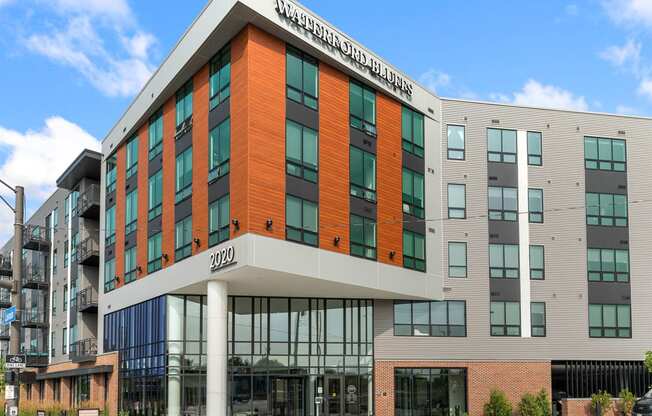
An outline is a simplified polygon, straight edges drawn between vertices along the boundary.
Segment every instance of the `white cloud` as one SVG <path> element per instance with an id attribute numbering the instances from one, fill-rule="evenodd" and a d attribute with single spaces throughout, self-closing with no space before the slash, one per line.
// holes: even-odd
<path id="1" fill-rule="evenodd" d="M 125 23 L 131 21 L 133 14 L 126 0 L 47 0 L 53 9 L 61 13 L 71 13 L 88 15 L 96 17 L 110 18 Z"/>
<path id="2" fill-rule="evenodd" d="M 12 0 L 0 0 L 0 7 L 4 6 L 14 1 Z"/>
<path id="3" fill-rule="evenodd" d="M 579 7 L 575 4 L 569 4 L 565 7 L 565 11 L 567 15 L 572 16 L 577 16 L 579 13 Z"/>
<path id="4" fill-rule="evenodd" d="M 510 95 L 504 94 L 492 94 L 491 98 L 497 101 L 519 105 L 526 106 L 550 108 L 583 111 L 587 111 L 589 107 L 586 100 L 583 96 L 576 96 L 571 92 L 556 86 L 543 84 L 535 80 L 529 79 L 520 91 L 515 92 Z"/>
<path id="5" fill-rule="evenodd" d="M 625 25 L 640 25 L 652 27 L 652 1 L 648 0 L 603 0 L 602 4 L 611 19 L 618 24 Z"/>
<path id="6" fill-rule="evenodd" d="M 650 99 L 652 99 L 652 79 L 647 78 L 643 78 L 640 83 L 637 93 Z"/>
<path id="7" fill-rule="evenodd" d="M 618 114 L 625 115 L 632 115 L 637 113 L 636 109 L 632 107 L 624 105 L 619 105 L 616 107 L 616 111 Z"/>
<path id="8" fill-rule="evenodd" d="M 437 93 L 440 88 L 449 86 L 451 83 L 451 78 L 449 74 L 434 69 L 430 69 L 419 77 L 419 82 L 423 85 L 428 89 L 436 93 Z"/>
<path id="9" fill-rule="evenodd" d="M 625 67 L 637 75 L 640 71 L 640 65 L 642 44 L 631 39 L 621 46 L 610 46 L 600 53 L 600 57 L 618 67 Z"/>

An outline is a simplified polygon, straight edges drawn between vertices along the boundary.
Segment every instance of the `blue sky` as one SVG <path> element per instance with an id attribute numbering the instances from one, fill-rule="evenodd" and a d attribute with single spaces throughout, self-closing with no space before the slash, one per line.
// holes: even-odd
<path id="1" fill-rule="evenodd" d="M 398 2 L 385 0 L 306 0 L 302 3 L 420 82 L 444 96 L 606 112 L 652 115 L 652 57 L 646 52 L 652 29 L 652 0 L 517 1 L 451 0 Z M 0 179 L 27 186 L 28 208 L 33 211 L 53 189 L 55 179 L 83 147 L 96 148 L 108 130 L 205 4 L 205 0 L 0 0 L 0 89 L 4 98 L 0 103 Z M 7 234 L 10 212 L 0 207 L 0 242 Z"/>

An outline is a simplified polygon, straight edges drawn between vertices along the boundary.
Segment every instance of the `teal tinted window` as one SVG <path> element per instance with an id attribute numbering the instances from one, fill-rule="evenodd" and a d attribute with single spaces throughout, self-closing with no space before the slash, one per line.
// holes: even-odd
<path id="1" fill-rule="evenodd" d="M 130 177 L 137 172 L 138 162 L 138 136 L 134 136 L 126 145 L 126 178 Z"/>
<path id="2" fill-rule="evenodd" d="M 530 279 L 535 280 L 543 280 L 545 277 L 545 273 L 544 246 L 540 245 L 530 245 L 529 248 L 530 275 Z"/>
<path id="3" fill-rule="evenodd" d="M 528 164 L 538 166 L 542 165 L 542 134 L 538 132 L 528 132 L 527 135 Z"/>
<path id="4" fill-rule="evenodd" d="M 227 174 L 230 169 L 230 120 L 228 119 L 209 132 L 209 170 L 208 181 L 210 182 Z"/>
<path id="5" fill-rule="evenodd" d="M 376 222 L 372 219 L 355 215 L 351 215 L 350 220 L 350 251 L 351 255 L 372 259 L 376 259 L 377 254 L 376 249 Z"/>
<path id="6" fill-rule="evenodd" d="M 531 302 L 531 335 L 534 337 L 546 337 L 546 307 L 544 302 Z"/>
<path id="7" fill-rule="evenodd" d="M 115 191 L 116 181 L 116 175 L 117 171 L 116 166 L 116 160 L 115 156 L 107 158 L 106 167 L 106 192 L 109 193 Z M 65 215 L 67 215 L 67 211 L 66 209 Z"/>
<path id="8" fill-rule="evenodd" d="M 506 130 L 489 128 L 487 129 L 488 139 L 488 162 L 516 163 L 516 152 L 517 148 L 516 131 L 512 130 Z"/>
<path id="9" fill-rule="evenodd" d="M 106 293 L 111 291 L 115 289 L 115 285 L 116 281 L 115 279 L 116 275 L 115 264 L 115 258 L 105 261 L 104 270 L 104 292 Z M 66 304 L 65 297 L 63 303 L 65 307 Z"/>
<path id="10" fill-rule="evenodd" d="M 162 169 L 159 170 L 149 178 L 148 185 L 149 190 L 148 195 L 148 219 L 151 220 L 161 215 L 162 210 L 163 184 Z"/>
<path id="11" fill-rule="evenodd" d="M 184 219 L 177 222 L 175 226 L 175 262 L 189 257 L 192 253 L 192 217 L 190 215 Z"/>
<path id="12" fill-rule="evenodd" d="M 589 333 L 590 337 L 607 338 L 631 338 L 631 305 L 589 304 Z"/>
<path id="13" fill-rule="evenodd" d="M 532 223 L 543 223 L 544 219 L 543 202 L 543 189 L 528 189 L 528 200 L 529 222 Z"/>
<path id="14" fill-rule="evenodd" d="M 179 132 L 188 126 L 186 122 L 192 118 L 192 109 L 193 84 L 191 80 L 182 87 L 176 94 L 176 131 Z"/>
<path id="15" fill-rule="evenodd" d="M 148 273 L 152 273 L 162 268 L 162 234 L 158 233 L 148 239 Z"/>
<path id="16" fill-rule="evenodd" d="M 176 161 L 176 193 L 175 200 L 177 203 L 189 197 L 192 193 L 192 147 L 190 147 L 177 156 Z"/>
<path id="17" fill-rule="evenodd" d="M 426 268 L 425 249 L 425 236 L 408 230 L 403 230 L 403 264 L 405 268 L 421 271 L 425 272 Z"/>
<path id="18" fill-rule="evenodd" d="M 490 316 L 491 326 L 490 330 L 491 336 L 520 336 L 520 302 L 491 302 L 490 311 Z"/>
<path id="19" fill-rule="evenodd" d="M 286 170 L 288 174 L 302 178 L 311 182 L 317 182 L 318 160 L 318 139 L 317 132 L 309 128 L 288 120 L 286 122 Z"/>
<path id="20" fill-rule="evenodd" d="M 403 212 L 414 216 L 418 218 L 424 218 L 425 214 L 424 205 L 425 204 L 424 197 L 424 176 L 421 174 L 403 167 L 402 183 Z"/>
<path id="21" fill-rule="evenodd" d="M 318 106 L 318 64 L 317 60 L 306 54 L 289 46 L 288 45 L 286 57 L 286 77 L 287 97 L 292 100 L 305 105 L 308 107 L 316 110 Z"/>
<path id="22" fill-rule="evenodd" d="M 588 281 L 629 282 L 629 250 L 624 250 L 589 248 L 587 251 L 587 259 Z"/>
<path id="23" fill-rule="evenodd" d="M 138 202 L 138 193 L 136 189 L 126 195 L 125 210 L 125 235 L 128 235 L 136 230 L 137 226 Z"/>
<path id="24" fill-rule="evenodd" d="M 593 225 L 626 227 L 628 223 L 627 195 L 608 194 L 586 193 L 586 207 L 587 225 Z"/>
<path id="25" fill-rule="evenodd" d="M 490 244 L 489 249 L 490 271 L 490 278 L 496 278 L 519 279 L 519 246 L 510 244 Z"/>
<path id="26" fill-rule="evenodd" d="M 230 223 L 230 202 L 229 195 L 227 195 L 210 204 L 209 209 L 209 246 L 213 246 L 229 239 Z"/>
<path id="27" fill-rule="evenodd" d="M 517 188 L 499 187 L 488 187 L 488 206 L 489 210 L 488 214 L 490 220 L 517 221 L 518 217 L 518 203 Z"/>
<path id="28" fill-rule="evenodd" d="M 352 127 L 359 129 L 372 136 L 376 136 L 376 100 L 375 91 L 354 81 L 350 81 L 350 123 Z"/>
<path id="29" fill-rule="evenodd" d="M 124 283 L 127 284 L 131 282 L 136 280 L 137 274 L 137 270 L 138 266 L 137 264 L 136 247 L 132 247 L 132 248 L 125 250 L 124 257 L 124 267 L 125 265 L 124 274 Z"/>
<path id="30" fill-rule="evenodd" d="M 163 128 L 163 117 L 162 110 L 159 110 L 155 115 L 151 117 L 149 122 L 148 137 L 149 141 L 148 142 L 149 145 L 148 150 L 149 159 L 151 160 L 162 152 Z"/>
<path id="31" fill-rule="evenodd" d="M 451 278 L 463 278 L 467 277 L 467 244 L 464 242 L 448 242 L 448 276 Z"/>
<path id="32" fill-rule="evenodd" d="M 231 72 L 230 55 L 230 48 L 226 47 L 221 51 L 211 60 L 210 69 L 210 98 L 209 105 L 211 110 L 230 96 L 230 76 Z"/>
<path id="33" fill-rule="evenodd" d="M 461 184 L 448 184 L 447 190 L 448 210 L 448 218 L 455 219 L 462 219 L 466 218 L 466 208 L 465 189 L 465 185 Z"/>
<path id="34" fill-rule="evenodd" d="M 394 301 L 394 335 L 399 336 L 422 336 L 445 337 L 466 337 L 466 315 L 465 308 L 466 304 L 464 301 L 449 300 L 445 301 L 434 301 L 430 302 L 416 301 Z"/>
<path id="35" fill-rule="evenodd" d="M 115 219 L 116 208 L 115 205 L 106 209 L 105 222 L 105 237 L 106 245 L 110 245 L 115 243 L 116 224 Z"/>
<path id="36" fill-rule="evenodd" d="M 294 196 L 286 195 L 286 239 L 293 241 L 299 242 L 314 246 L 318 245 L 318 212 L 317 204 Z"/>
<path id="37" fill-rule="evenodd" d="M 419 157 L 424 157 L 424 116 L 421 114 L 406 107 L 402 107 L 402 145 L 404 150 Z"/>
<path id="38" fill-rule="evenodd" d="M 453 125 L 448 125 L 447 130 L 448 159 L 453 160 L 465 160 L 465 126 Z"/>
<path id="39" fill-rule="evenodd" d="M 586 169 L 597 170 L 618 171 L 622 172 L 626 171 L 626 141 L 619 139 L 612 139 L 592 137 L 585 137 L 584 141 L 585 157 L 585 165 Z"/>
<path id="40" fill-rule="evenodd" d="M 351 145 L 350 150 L 350 195 L 365 199 L 372 202 L 376 202 L 376 156 L 372 154 L 359 149 Z"/>

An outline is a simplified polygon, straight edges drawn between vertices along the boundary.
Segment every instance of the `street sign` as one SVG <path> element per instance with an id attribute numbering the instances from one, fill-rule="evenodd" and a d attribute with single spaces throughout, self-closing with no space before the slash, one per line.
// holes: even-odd
<path id="1" fill-rule="evenodd" d="M 6 356 L 5 367 L 7 369 L 22 369 L 26 368 L 26 356 L 23 354 L 9 354 Z"/>
<path id="2" fill-rule="evenodd" d="M 12 385 L 8 385 L 6 386 L 5 387 L 5 400 L 15 400 L 16 398 L 16 386 Z"/>
<path id="3" fill-rule="evenodd" d="M 12 306 L 12 307 L 5 309 L 3 316 L 3 323 L 6 325 L 10 324 L 14 321 L 16 320 L 16 306 Z"/>

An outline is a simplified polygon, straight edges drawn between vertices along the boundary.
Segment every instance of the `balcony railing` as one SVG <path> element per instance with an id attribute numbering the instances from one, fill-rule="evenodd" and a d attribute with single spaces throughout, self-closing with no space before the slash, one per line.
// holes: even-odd
<path id="1" fill-rule="evenodd" d="M 96 312 L 98 305 L 98 297 L 97 290 L 91 286 L 84 289 L 78 292 L 76 297 L 77 301 L 77 308 L 79 312 Z"/>
<path id="2" fill-rule="evenodd" d="M 99 243 L 94 239 L 89 237 L 79 244 L 77 248 L 77 260 L 80 265 L 99 266 Z"/>
<path id="3" fill-rule="evenodd" d="M 10 325 L 0 324 L 0 340 L 9 340 L 10 338 L 10 330 L 11 326 Z"/>
<path id="4" fill-rule="evenodd" d="M 93 184 L 88 187 L 84 192 L 79 195 L 77 210 L 79 216 L 84 218 L 99 219 L 100 207 L 100 189 L 99 185 Z"/>
<path id="5" fill-rule="evenodd" d="M 84 339 L 71 344 L 69 354 L 70 358 L 73 362 L 90 361 L 94 360 L 97 354 L 97 340 L 94 338 L 90 338 L 88 339 Z"/>
<path id="6" fill-rule="evenodd" d="M 22 282 L 23 288 L 32 289 L 38 289 L 43 290 L 47 289 L 48 285 L 48 280 L 46 271 L 45 267 L 39 265 L 33 264 L 28 264 L 24 266 L 23 273 Z"/>
<path id="7" fill-rule="evenodd" d="M 49 231 L 46 227 L 37 225 L 27 225 L 24 230 L 23 241 L 23 248 L 30 250 L 43 251 L 49 251 L 50 243 L 50 238 Z"/>
<path id="8" fill-rule="evenodd" d="M 12 268 L 11 259 L 8 257 L 1 255 L 0 256 L 0 276 L 12 276 Z"/>
<path id="9" fill-rule="evenodd" d="M 46 310 L 42 308 L 33 308 L 20 311 L 19 317 L 22 327 L 27 328 L 43 328 L 48 326 Z"/>
<path id="10" fill-rule="evenodd" d="M 11 307 L 11 291 L 8 289 L 4 288 L 0 289 L 0 308 L 3 308 L 2 309 Z"/>
<path id="11" fill-rule="evenodd" d="M 48 351 L 42 351 L 37 348 L 28 348 L 23 350 L 20 352 L 26 355 L 26 365 L 28 368 L 45 367 L 48 365 Z"/>

